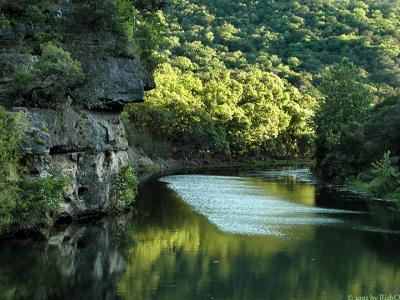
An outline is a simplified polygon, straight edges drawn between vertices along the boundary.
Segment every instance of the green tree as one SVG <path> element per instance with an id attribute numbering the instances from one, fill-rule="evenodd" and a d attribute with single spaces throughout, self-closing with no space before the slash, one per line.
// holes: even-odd
<path id="1" fill-rule="evenodd" d="M 372 100 L 372 93 L 371 87 L 364 82 L 365 74 L 351 62 L 344 60 L 340 64 L 336 64 L 326 70 L 324 74 L 320 88 L 322 94 L 324 98 L 321 102 L 316 112 L 315 118 L 317 141 L 316 139 L 317 165 L 321 172 L 326 178 L 339 180 L 356 173 L 360 166 L 359 160 L 362 143 L 359 143 L 360 136 L 358 127 L 365 122 L 367 116 L 370 111 Z M 348 147 L 350 140 L 354 147 Z"/>
<path id="2" fill-rule="evenodd" d="M 400 136 L 399 132 L 400 128 L 400 95 L 389 97 L 374 107 L 370 117 L 365 124 L 366 148 L 365 160 L 367 164 L 379 159 L 387 150 L 390 150 L 391 154 L 396 156 L 400 156 Z"/>
<path id="3" fill-rule="evenodd" d="M 21 100 L 29 106 L 36 106 L 55 107 L 66 102 L 67 95 L 73 91 L 84 79 L 84 75 L 80 63 L 76 60 L 72 58 L 69 52 L 50 42 L 41 46 L 42 52 L 36 62 L 31 65 L 22 66 L 17 68 L 13 75 L 13 82 L 10 93 Z"/>

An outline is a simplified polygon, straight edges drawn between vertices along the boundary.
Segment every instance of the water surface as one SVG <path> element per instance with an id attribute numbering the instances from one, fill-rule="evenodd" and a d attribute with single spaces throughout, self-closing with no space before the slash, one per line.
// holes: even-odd
<path id="1" fill-rule="evenodd" d="M 380 202 L 367 201 L 352 193 L 327 187 L 316 182 L 307 170 L 275 170 L 260 172 L 247 172 L 233 176 L 209 175 L 178 175 L 165 177 L 148 183 L 143 187 L 138 202 L 138 216 L 128 215 L 83 225 L 69 225 L 53 234 L 49 242 L 29 241 L 0 241 L 0 299 L 347 299 L 351 296 L 400 295 L 400 224 L 398 214 L 385 208 Z"/>

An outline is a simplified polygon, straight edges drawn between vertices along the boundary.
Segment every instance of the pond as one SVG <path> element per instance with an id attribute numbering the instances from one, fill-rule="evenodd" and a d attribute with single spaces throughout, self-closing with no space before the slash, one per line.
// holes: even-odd
<path id="1" fill-rule="evenodd" d="M 0 240 L 0 299 L 355 299 L 368 296 L 400 298 L 400 214 L 389 208 L 390 204 L 364 199 L 359 195 L 322 184 L 316 181 L 307 169 L 280 169 L 282 170 L 230 172 L 224 175 L 185 174 L 169 176 L 148 182 L 142 187 L 137 203 L 137 213 L 80 224 L 66 225 L 53 234 L 49 241 Z"/>

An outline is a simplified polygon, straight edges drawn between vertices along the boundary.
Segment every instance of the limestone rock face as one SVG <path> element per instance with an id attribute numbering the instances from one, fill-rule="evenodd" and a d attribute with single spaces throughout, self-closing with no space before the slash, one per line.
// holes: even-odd
<path id="1" fill-rule="evenodd" d="M 94 112 L 85 110 L 79 112 L 70 108 L 63 111 L 57 111 L 45 109 L 30 109 L 22 108 L 17 110 L 26 114 L 29 122 L 29 129 L 24 140 L 23 152 L 29 168 L 30 176 L 46 177 L 51 172 L 59 171 L 70 178 L 71 185 L 64 202 L 60 208 L 60 213 L 75 217 L 79 215 L 105 211 L 113 205 L 111 198 L 112 187 L 116 176 L 119 172 L 128 162 L 128 145 L 125 138 L 124 129 L 118 114 L 109 112 Z"/>
<path id="2" fill-rule="evenodd" d="M 66 41 L 64 47 L 71 53 L 73 57 L 81 62 L 85 76 L 85 80 L 74 92 L 73 98 L 85 104 L 86 108 L 101 110 L 120 109 L 127 104 L 134 102 L 142 102 L 144 97 L 144 91 L 150 90 L 155 88 L 155 84 L 151 74 L 142 67 L 138 59 L 123 57 L 116 55 L 118 51 L 118 39 L 110 33 L 106 32 L 87 32 L 83 35 L 70 35 L 66 37 Z M 0 65 L 3 70 L 2 75 L 0 71 L 0 86 L 3 84 L 5 89 L 11 80 L 10 76 L 13 69 L 17 67 L 26 66 L 31 66 L 38 60 L 37 56 L 24 52 L 23 48 L 20 49 L 16 46 L 12 46 L 18 39 L 30 37 L 32 34 L 29 29 L 22 25 L 12 30 L 11 29 L 5 30 L 0 29 L 0 37 L 4 43 L 8 41 L 9 46 L 0 48 Z"/>
<path id="3" fill-rule="evenodd" d="M 131 102 L 139 102 L 143 101 L 144 94 L 144 90 L 150 88 L 151 81 L 147 79 L 149 77 L 141 67 L 138 61 L 132 59 L 107 57 L 105 58 L 94 58 L 88 65 L 86 72 L 88 80 L 78 91 L 81 96 L 89 100 L 89 105 L 94 107 L 105 108 L 120 108 Z"/>
<path id="4" fill-rule="evenodd" d="M 154 81 L 151 74 L 141 66 L 139 60 L 116 55 L 118 52 L 118 39 L 113 34 L 105 32 L 94 32 L 83 35 L 73 35 L 69 37 L 67 43 L 68 49 L 73 55 L 81 61 L 86 78 L 84 84 L 77 89 L 77 94 L 81 99 L 85 99 L 85 102 L 89 108 L 104 109 L 108 109 L 121 108 L 127 104 L 134 102 L 143 102 L 144 91 L 150 90 L 155 87 Z"/>
<path id="5" fill-rule="evenodd" d="M 128 163 L 128 145 L 119 115 L 122 108 L 129 103 L 143 101 L 144 91 L 155 88 L 151 74 L 143 68 L 133 51 L 128 51 L 132 45 L 123 41 L 124 37 L 110 31 L 106 27 L 82 30 L 66 26 L 60 34 L 62 38 L 62 48 L 70 53 L 72 58 L 80 62 L 85 79 L 76 86 L 71 87 L 65 95 L 64 109 L 58 111 L 46 108 L 51 107 L 45 98 L 43 103 L 23 99 L 18 95 L 4 93 L 7 97 L 0 96 L 0 104 L 11 110 L 25 112 L 28 120 L 28 131 L 24 139 L 23 156 L 32 177 L 45 177 L 55 171 L 59 171 L 71 179 L 70 187 L 59 212 L 74 217 L 84 214 L 97 213 L 108 210 L 113 205 L 111 196 L 114 182 L 117 175 Z M 33 24 L 23 19 L 9 28 L 0 28 L 0 90 L 9 91 L 15 79 L 13 72 L 19 67 L 29 69 L 34 67 L 40 56 L 37 45 L 32 45 L 37 29 Z M 45 3 L 40 6 L 46 13 L 52 13 L 60 20 L 70 17 L 77 2 L 58 0 L 51 3 Z M 80 25 L 80 20 L 76 20 L 76 24 Z M 50 24 L 40 24 L 45 27 Z"/>

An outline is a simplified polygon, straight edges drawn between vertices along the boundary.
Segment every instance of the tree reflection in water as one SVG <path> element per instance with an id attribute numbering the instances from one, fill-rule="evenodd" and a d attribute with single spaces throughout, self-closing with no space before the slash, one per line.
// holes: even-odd
<path id="1" fill-rule="evenodd" d="M 72 225 L 52 236 L 50 242 L 0 241 L 0 299 L 213 299 L 343 299 L 349 295 L 390 294 L 400 293 L 400 258 L 397 251 L 399 244 L 399 234 L 382 231 L 376 232 L 357 229 L 359 225 L 374 227 L 383 226 L 380 220 L 390 220 L 385 226 L 390 229 L 399 229 L 397 219 L 390 219 L 385 212 L 381 214 L 362 214 L 350 217 L 345 226 L 298 225 L 292 227 L 290 236 L 253 236 L 223 233 L 203 216 L 195 213 L 178 195 L 161 182 L 149 182 L 142 191 L 138 205 L 139 216 L 147 215 L 147 217 L 124 216 L 83 225 Z M 255 185 L 262 191 L 289 198 L 294 195 L 293 201 L 308 205 L 327 201 L 328 192 L 312 185 L 289 182 L 262 183 L 260 179 L 248 177 L 248 184 Z"/>

